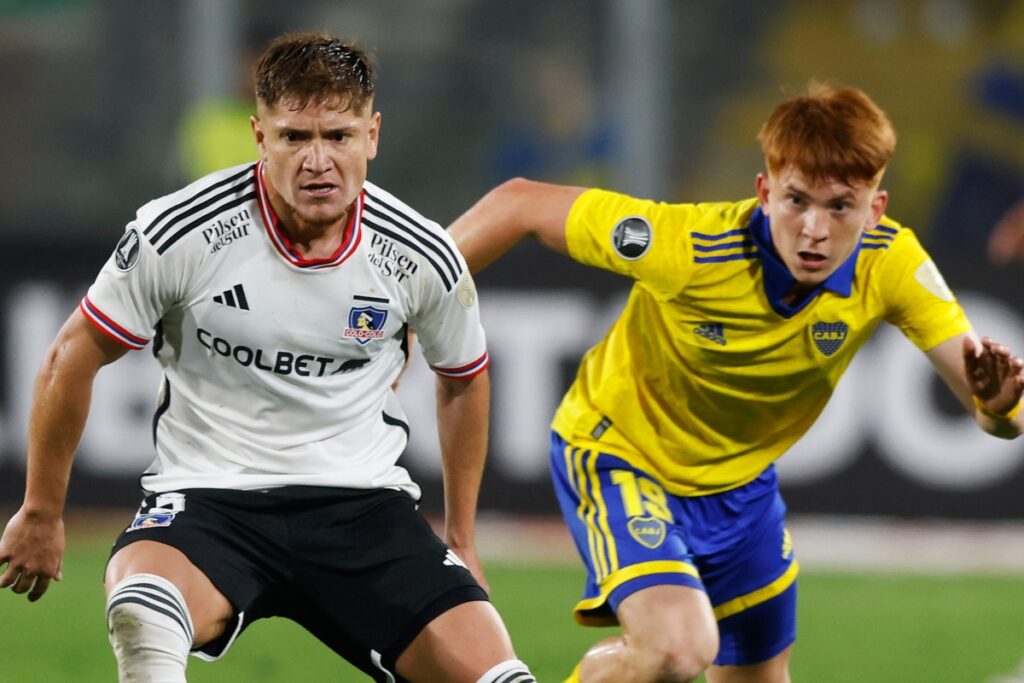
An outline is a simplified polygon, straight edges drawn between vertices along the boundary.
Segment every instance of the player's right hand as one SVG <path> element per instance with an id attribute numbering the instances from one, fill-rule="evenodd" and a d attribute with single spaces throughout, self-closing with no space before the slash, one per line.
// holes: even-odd
<path id="1" fill-rule="evenodd" d="M 52 580 L 60 580 L 62 560 L 65 546 L 65 536 L 63 520 L 59 516 L 54 518 L 42 518 L 21 508 L 9 522 L 0 540 L 0 569 L 6 564 L 6 568 L 0 576 L 0 589 L 10 587 L 16 594 L 28 593 L 28 601 L 35 602 L 46 592 Z"/>

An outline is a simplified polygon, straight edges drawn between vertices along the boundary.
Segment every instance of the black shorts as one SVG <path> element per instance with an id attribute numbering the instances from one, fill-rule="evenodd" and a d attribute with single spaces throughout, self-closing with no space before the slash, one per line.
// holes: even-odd
<path id="1" fill-rule="evenodd" d="M 260 491 L 193 489 L 147 496 L 131 525 L 116 540 L 111 554 L 138 540 L 162 542 L 183 552 L 233 605 L 237 616 L 224 635 L 194 653 L 206 659 L 220 658 L 243 628 L 262 617 L 281 616 L 299 623 L 338 654 L 377 680 L 387 680 L 385 669 L 393 673 L 395 660 L 432 619 L 461 603 L 488 599 L 486 593 L 417 511 L 415 502 L 405 493 L 394 490 L 364 490 L 301 486 L 292 486 Z"/>

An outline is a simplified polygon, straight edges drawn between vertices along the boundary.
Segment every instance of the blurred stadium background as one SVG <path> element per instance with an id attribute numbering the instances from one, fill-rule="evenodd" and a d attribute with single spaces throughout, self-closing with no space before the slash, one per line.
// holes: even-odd
<path id="1" fill-rule="evenodd" d="M 979 330 L 1024 350 L 1023 266 L 994 267 L 985 260 L 984 241 L 999 216 L 1024 194 L 1024 0 L 374 0 L 0 0 L 0 129 L 5 130 L 0 159 L 0 507 L 5 520 L 22 495 L 27 414 L 35 371 L 50 340 L 113 247 L 136 207 L 212 169 L 256 157 L 246 121 L 252 107 L 248 67 L 266 40 L 284 31 L 320 29 L 357 40 L 379 58 L 382 149 L 369 177 L 445 225 L 493 185 L 514 175 L 605 187 L 677 202 L 749 197 L 760 162 L 755 132 L 774 103 L 816 77 L 863 87 L 888 111 L 901 139 L 887 180 L 891 214 L 918 231 Z M 804 575 L 796 681 L 1024 681 L 1024 533 L 1021 529 L 1024 441 L 1001 442 L 982 435 L 948 398 L 919 352 L 897 334 L 884 328 L 857 359 L 818 425 L 780 464 Z M 597 633 L 575 627 L 567 614 L 581 583 L 567 535 L 560 528 L 546 472 L 547 423 L 584 349 L 597 340 L 620 309 L 629 284 L 524 245 L 477 278 L 493 360 L 492 445 L 482 499 L 481 547 L 493 566 L 496 597 L 544 682 L 558 680 Z M 99 575 L 107 543 L 138 502 L 137 477 L 151 459 L 150 424 L 159 372 L 145 351 L 102 371 L 73 478 L 67 515 L 72 526 L 66 581 L 36 607 L 0 595 L 0 669 L 3 680 L 109 680 L 113 661 L 104 648 Z M 424 510 L 436 516 L 442 505 L 430 372 L 415 362 L 400 387 L 414 432 L 405 462 L 425 487 Z M 237 664 L 194 665 L 196 680 L 301 680 L 313 678 L 318 655 L 273 643 L 278 631 L 256 629 Z M 329 656 L 320 672 L 342 671 Z"/>

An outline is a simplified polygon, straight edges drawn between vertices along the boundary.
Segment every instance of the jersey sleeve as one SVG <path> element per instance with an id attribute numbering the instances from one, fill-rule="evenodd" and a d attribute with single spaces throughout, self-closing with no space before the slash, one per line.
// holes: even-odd
<path id="1" fill-rule="evenodd" d="M 142 234 L 135 222 L 128 224 L 119 242 L 79 305 L 87 319 L 109 338 L 130 349 L 141 349 L 150 341 L 155 326 L 175 298 L 175 283 L 178 278 L 168 262 L 170 258 L 158 255 Z"/>
<path id="2" fill-rule="evenodd" d="M 578 262 L 628 276 L 642 283 L 659 295 L 672 296 L 682 289 L 691 272 L 692 248 L 688 236 L 689 230 L 699 219 L 701 211 L 697 205 L 660 203 L 602 190 L 592 189 L 582 194 L 571 208 L 566 225 L 566 238 L 570 256 Z"/>
<path id="3" fill-rule="evenodd" d="M 969 331 L 971 326 L 964 312 L 933 261 L 911 231 L 904 229 L 889 251 L 883 282 L 886 289 L 887 307 L 886 320 L 895 325 L 922 351 L 926 351 L 951 338 Z"/>
<path id="4" fill-rule="evenodd" d="M 410 317 L 410 326 L 416 333 L 425 359 L 433 371 L 441 376 L 458 379 L 469 379 L 484 371 L 489 363 L 485 335 L 480 319 L 478 299 L 474 282 L 463 258 L 448 235 L 442 231 L 443 237 L 456 257 L 459 273 L 454 285 L 448 289 L 440 278 L 431 276 L 422 279 L 419 301 L 415 311 Z"/>

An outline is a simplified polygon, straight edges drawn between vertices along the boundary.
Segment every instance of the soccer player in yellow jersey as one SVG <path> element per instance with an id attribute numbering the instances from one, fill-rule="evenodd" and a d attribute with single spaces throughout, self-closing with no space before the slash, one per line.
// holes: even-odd
<path id="1" fill-rule="evenodd" d="M 620 623 L 624 633 L 590 648 L 568 680 L 585 682 L 689 682 L 705 671 L 709 682 L 788 682 L 788 660 L 795 637 L 796 565 L 773 464 L 813 423 L 856 352 L 883 320 L 898 327 L 922 350 L 981 429 L 1001 438 L 1015 438 L 1023 431 L 1024 362 L 994 340 L 977 338 L 958 303 L 912 231 L 884 215 L 888 197 L 878 186 L 895 147 L 895 133 L 883 112 L 860 90 L 814 83 L 807 93 L 777 106 L 759 133 L 767 170 L 756 176 L 756 197 L 734 203 L 667 204 L 600 190 L 512 180 L 491 191 L 449 228 L 473 270 L 480 270 L 526 235 L 583 263 L 630 276 L 635 280 L 626 308 L 602 341 L 588 352 L 553 421 L 551 463 L 556 493 L 588 572 L 587 589 L 574 611 L 583 625 Z"/>

